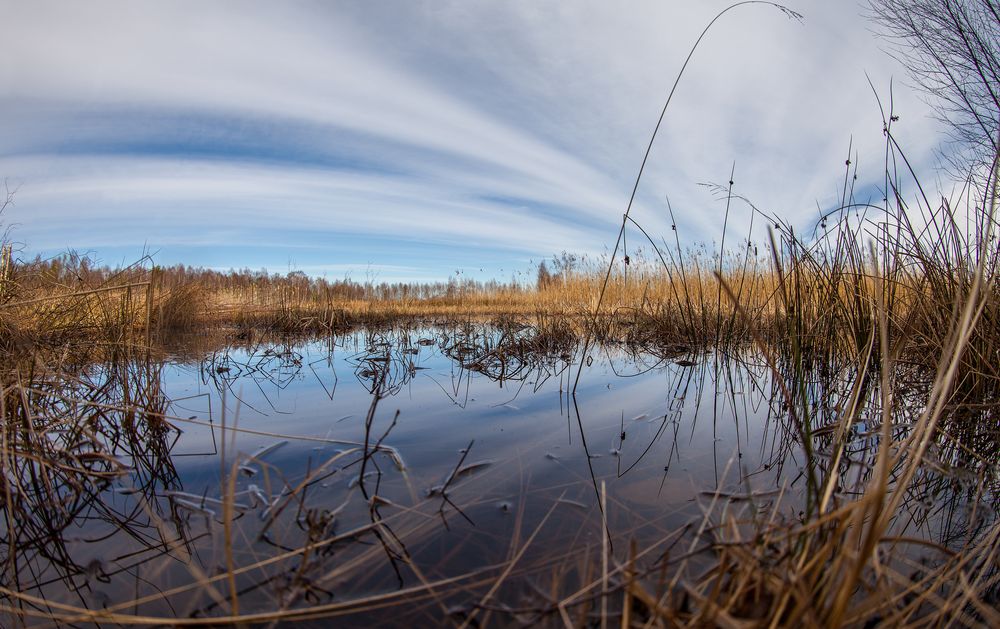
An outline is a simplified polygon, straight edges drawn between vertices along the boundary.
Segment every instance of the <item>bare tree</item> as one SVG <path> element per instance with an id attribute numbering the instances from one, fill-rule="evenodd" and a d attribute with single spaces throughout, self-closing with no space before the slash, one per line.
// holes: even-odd
<path id="1" fill-rule="evenodd" d="M 562 279 L 564 287 L 569 280 L 577 266 L 579 259 L 577 255 L 568 252 L 564 250 L 559 254 L 553 256 L 553 275 Z"/>
<path id="2" fill-rule="evenodd" d="M 0 219 L 9 206 L 13 205 L 15 195 L 17 191 L 16 189 L 12 190 L 9 185 L 8 181 L 4 179 L 3 186 L 3 192 L 0 192 Z M 9 237 L 11 226 L 5 226 L 0 221 L 0 228 L 3 228 L 2 235 L 0 235 L 0 243 L 7 246 Z"/>
<path id="3" fill-rule="evenodd" d="M 549 287 L 553 283 L 552 275 L 548 269 L 546 263 L 543 259 L 539 265 L 537 272 L 537 288 L 541 290 Z"/>
<path id="4" fill-rule="evenodd" d="M 907 68 L 916 85 L 927 93 L 939 117 L 949 128 L 954 150 L 948 157 L 952 165 L 964 171 L 971 166 L 975 171 L 992 164 L 997 154 L 1000 131 L 1000 0 L 870 0 L 873 17 L 883 28 L 883 33 L 892 43 L 892 52 Z"/>
<path id="5" fill-rule="evenodd" d="M 7 302 L 13 293 L 13 262 L 12 258 L 13 248 L 9 240 L 10 226 L 5 226 L 0 222 L 1 233 L 0 234 L 0 301 Z M 8 183 L 4 181 L 4 194 L 0 195 L 0 219 L 7 209 L 13 202 L 15 192 L 10 189 Z"/>

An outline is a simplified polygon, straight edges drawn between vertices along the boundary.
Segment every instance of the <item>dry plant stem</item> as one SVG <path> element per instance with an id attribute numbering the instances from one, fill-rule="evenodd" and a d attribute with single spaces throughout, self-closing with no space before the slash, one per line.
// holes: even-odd
<path id="1" fill-rule="evenodd" d="M 61 295 L 52 295 L 29 300 L 4 304 L 0 304 L 0 309 L 11 309 L 56 300 L 74 299 L 104 293 L 135 288 L 149 288 L 150 282 L 139 282 L 122 285 L 103 287 L 90 290 Z"/>
<path id="2" fill-rule="evenodd" d="M 593 319 L 597 320 L 601 313 L 601 309 L 618 252 L 621 246 L 628 220 L 643 173 L 658 132 L 672 99 L 690 61 L 702 40 L 716 22 L 724 15 L 730 11 L 743 5 L 760 4 L 773 6 L 792 18 L 802 18 L 798 14 L 781 5 L 764 0 L 744 0 L 730 5 L 719 12 L 705 27 L 691 48 L 675 79 L 650 138 L 636 177 L 630 197 L 623 215 L 622 222 L 616 242 L 612 252 L 601 288 L 593 313 Z M 591 338 L 589 333 L 585 340 L 581 356 L 581 363 L 578 368 L 572 391 L 576 391 L 582 371 L 583 364 L 586 360 L 590 348 Z"/>
<path id="3" fill-rule="evenodd" d="M 460 629 L 466 629 L 478 613 L 479 610 L 490 600 L 506 579 L 527 550 L 539 532 L 543 527 L 557 506 L 559 502 L 554 502 L 532 533 L 525 541 L 521 548 L 511 561 L 508 562 L 504 570 L 496 580 L 492 586 L 484 595 L 477 606 L 469 613 L 460 626 Z"/>
<path id="4" fill-rule="evenodd" d="M 220 459 L 222 468 L 221 479 L 225 484 L 223 511 L 225 554 L 230 594 L 230 607 L 232 615 L 239 616 L 239 599 L 234 572 L 236 567 L 233 555 L 233 540 L 232 523 L 234 515 L 235 489 L 238 461 L 234 460 L 229 469 L 226 469 L 226 445 L 225 431 L 223 427 L 222 447 Z M 226 418 L 225 396 L 223 396 L 222 405 L 222 425 L 225 426 Z M 231 433 L 231 450 L 235 450 L 236 431 Z M 234 427 L 238 426 L 239 408 L 239 403 L 234 416 Z"/>
<path id="5" fill-rule="evenodd" d="M 602 536 L 602 575 L 601 610 L 601 623 L 602 629 L 606 629 L 607 625 L 608 572 L 608 535 L 607 514 L 606 483 L 602 479 L 601 484 L 601 494 L 602 532 L 606 532 Z"/>

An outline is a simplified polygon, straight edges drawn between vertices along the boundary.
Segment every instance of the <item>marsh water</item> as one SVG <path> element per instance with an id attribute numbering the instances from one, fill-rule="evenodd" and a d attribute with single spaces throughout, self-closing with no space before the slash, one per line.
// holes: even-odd
<path id="1" fill-rule="evenodd" d="M 235 591 L 241 615 L 313 607 L 348 624 L 462 622 L 471 612 L 504 623 L 532 624 L 574 594 L 573 617 L 586 618 L 600 589 L 602 567 L 645 566 L 654 579 L 657 566 L 691 551 L 690 534 L 721 509 L 792 518 L 806 507 L 803 454 L 790 429 L 774 368 L 758 357 L 601 344 L 584 354 L 579 343 L 543 346 L 517 331 L 470 326 L 354 333 L 309 341 L 240 343 L 124 366 L 92 365 L 46 389 L 63 414 L 91 403 L 102 411 L 87 420 L 130 427 L 127 435 L 94 429 L 88 451 L 113 457 L 119 471 L 32 494 L 27 478 L 8 500 L 38 501 L 4 520 L 8 585 L 34 598 L 15 601 L 28 622 L 59 613 L 70 623 L 73 608 L 102 609 L 138 617 L 201 618 L 231 614 Z M 947 545 L 972 527 L 969 505 L 990 502 L 973 491 L 977 479 L 951 476 L 930 487 L 900 520 L 899 532 Z M 846 494 L 866 480 L 876 438 L 864 413 L 855 426 L 837 490 Z M 807 383 L 815 402 L 817 456 L 822 457 L 822 422 L 835 421 L 841 392 L 828 379 Z M 92 401 L 112 387 L 122 387 L 113 404 Z M 49 440 L 65 439 L 66 431 L 53 430 Z"/>

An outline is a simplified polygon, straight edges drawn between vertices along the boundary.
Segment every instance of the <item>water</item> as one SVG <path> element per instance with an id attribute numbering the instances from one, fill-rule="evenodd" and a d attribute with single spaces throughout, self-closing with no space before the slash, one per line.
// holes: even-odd
<path id="1" fill-rule="evenodd" d="M 165 414 L 167 424 L 106 412 L 100 421 L 137 422 L 133 438 L 102 439 L 128 472 L 89 485 L 64 488 L 62 508 L 29 517 L 9 565 L 16 565 L 16 589 L 52 603 L 140 616 L 195 617 L 226 615 L 235 589 L 242 614 L 317 606 L 351 624 L 439 623 L 445 615 L 460 622 L 473 610 L 503 623 L 552 620 L 556 603 L 576 593 L 574 614 L 586 614 L 587 600 L 600 592 L 600 572 L 605 551 L 613 571 L 633 559 L 652 574 L 689 549 L 690 536 L 721 503 L 750 516 L 805 509 L 806 477 L 771 372 L 763 360 L 741 360 L 712 353 L 662 356 L 622 346 L 599 347 L 583 364 L 575 396 L 570 394 L 581 365 L 578 345 L 536 351 L 529 339 L 486 327 L 457 330 L 430 328 L 379 334 L 365 332 L 312 342 L 220 348 L 195 360 L 179 358 L 132 368 L 142 382 L 131 394 Z M 871 454 L 862 424 L 855 454 L 842 467 L 841 492 L 864 480 Z M 838 392 L 815 389 L 816 419 L 835 417 Z M 109 367 L 93 366 L 86 375 L 92 391 L 115 379 Z M 911 526 L 941 540 L 940 519 Z M 38 614 L 69 613 L 68 609 L 36 604 Z"/>

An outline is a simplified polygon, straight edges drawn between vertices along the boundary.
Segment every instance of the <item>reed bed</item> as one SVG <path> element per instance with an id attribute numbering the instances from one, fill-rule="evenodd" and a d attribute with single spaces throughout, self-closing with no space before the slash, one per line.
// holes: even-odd
<path id="1" fill-rule="evenodd" d="M 162 270 L 140 267 L 101 277 L 93 286 L 67 287 L 63 282 L 24 281 L 0 310 L 0 339 L 8 349 L 58 346 L 83 340 L 153 344 L 179 332 L 212 328 L 229 330 L 232 335 L 294 335 L 341 332 L 358 327 L 388 327 L 409 322 L 509 319 L 541 329 L 553 324 L 568 326 L 576 335 L 698 347 L 747 345 L 757 336 L 780 343 L 796 335 L 804 351 L 821 351 L 827 354 L 861 350 L 872 334 L 873 306 L 881 291 L 887 288 L 890 334 L 904 343 L 901 351 L 917 358 L 941 352 L 940 331 L 952 315 L 954 299 L 968 288 L 977 254 L 964 239 L 953 243 L 939 262 L 926 242 L 943 229 L 954 229 L 959 216 L 935 213 L 935 224 L 926 227 L 921 240 L 872 242 L 879 252 L 893 251 L 884 276 L 864 244 L 864 232 L 847 224 L 830 227 L 821 239 L 808 246 L 788 231 L 775 233 L 774 259 L 729 255 L 720 263 L 696 252 L 679 252 L 676 261 L 657 265 L 633 253 L 628 267 L 615 263 L 600 310 L 594 311 L 604 281 L 598 264 L 568 273 L 566 278 L 542 287 L 495 290 L 480 287 L 463 294 L 416 298 L 390 296 L 371 300 L 334 296 L 277 280 L 251 292 L 213 287 L 197 278 L 177 281 Z M 984 290 L 990 293 L 975 342 L 982 369 L 992 370 L 987 339 L 992 338 L 994 283 L 984 280 Z M 15 277 L 31 276 L 30 269 L 19 269 Z"/>

